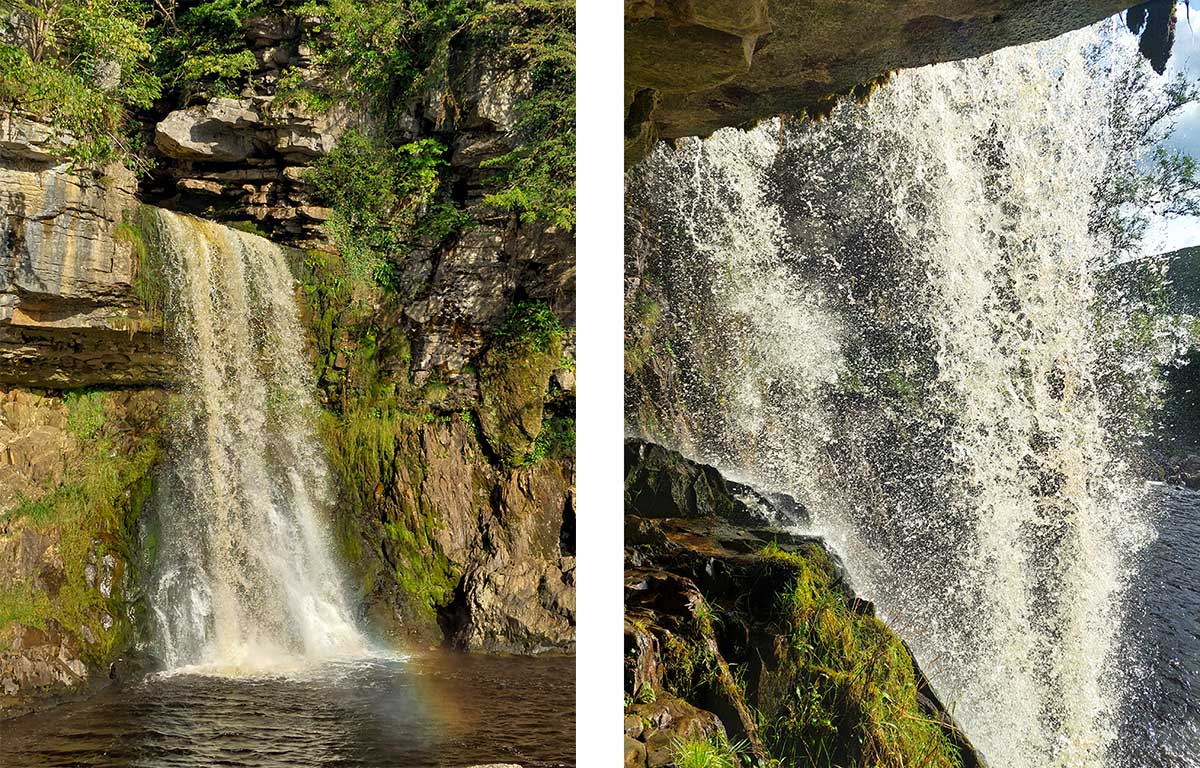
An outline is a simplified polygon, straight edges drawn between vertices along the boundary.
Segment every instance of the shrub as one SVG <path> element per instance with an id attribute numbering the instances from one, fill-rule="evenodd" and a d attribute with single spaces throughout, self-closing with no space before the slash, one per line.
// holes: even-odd
<path id="1" fill-rule="evenodd" d="M 521 301 L 514 304 L 506 317 L 493 333 L 493 344 L 498 348 L 510 351 L 543 351 L 549 348 L 554 340 L 563 338 L 565 331 L 560 321 L 545 302 L 537 301 Z"/>
<path id="2" fill-rule="evenodd" d="M 257 67 L 253 53 L 244 46 L 242 32 L 244 22 L 249 18 L 266 10 L 264 0 L 204 0 L 163 21 L 162 33 L 158 39 L 155 58 L 162 80 L 172 88 L 180 91 L 185 102 L 202 92 L 212 96 L 229 96 L 237 93 L 237 86 Z"/>
<path id="3" fill-rule="evenodd" d="M 673 761 L 674 768 L 736 768 L 740 757 L 748 748 L 747 742 L 741 741 L 731 743 L 723 732 L 718 732 L 709 738 L 695 737 L 684 740 L 676 738 L 672 743 Z"/>
<path id="4" fill-rule="evenodd" d="M 575 25 L 574 4 L 571 0 L 491 0 L 470 23 L 476 34 L 499 45 L 510 66 L 530 72 L 531 94 L 518 103 L 515 129 L 520 143 L 511 151 L 483 164 L 495 172 L 491 182 L 500 188 L 484 197 L 485 204 L 519 215 L 523 221 L 540 221 L 573 231 L 575 226 Z"/>
<path id="5" fill-rule="evenodd" d="M 137 0 L 84 0 L 80 2 L 44 1 L 16 5 L 7 22 L 20 31 L 21 46 L 0 44 L 0 99 L 11 109 L 48 121 L 59 137 L 58 155 L 78 167 L 96 167 L 114 158 L 142 170 L 147 165 L 136 157 L 138 135 L 128 115 L 131 108 L 148 108 L 161 93 L 161 84 L 150 68 L 152 53 L 149 26 L 153 15 Z"/>
<path id="6" fill-rule="evenodd" d="M 318 161 L 308 175 L 321 197 L 334 207 L 328 226 L 354 277 L 387 287 L 391 286 L 391 255 L 412 242 L 418 222 L 440 185 L 439 170 L 445 163 L 446 148 L 435 139 L 423 139 L 395 147 L 359 131 L 351 131 L 344 136 L 333 150 Z"/>

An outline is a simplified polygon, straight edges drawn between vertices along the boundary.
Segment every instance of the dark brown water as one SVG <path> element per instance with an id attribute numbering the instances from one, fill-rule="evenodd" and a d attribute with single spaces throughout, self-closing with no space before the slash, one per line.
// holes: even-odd
<path id="1" fill-rule="evenodd" d="M 1117 764 L 1128 768 L 1195 768 L 1200 765 L 1200 620 L 1200 491 L 1156 484 L 1151 493 L 1157 538 L 1140 557 L 1141 565 L 1133 585 L 1130 610 L 1117 671 L 1125 677 L 1125 688 L 1131 693 L 1121 712 L 1121 739 L 1116 743 Z"/>
<path id="2" fill-rule="evenodd" d="M 155 768 L 214 766 L 269 768 L 288 766 L 360 766 L 372 768 L 460 768 L 481 763 L 517 763 L 528 768 L 574 767 L 575 716 L 574 659 L 485 656 L 439 652 L 417 654 L 403 661 L 377 660 L 333 664 L 287 677 L 233 678 L 186 675 L 149 677 L 76 704 L 67 705 L 36 715 L 0 722 L 0 767 L 89 766 Z"/>

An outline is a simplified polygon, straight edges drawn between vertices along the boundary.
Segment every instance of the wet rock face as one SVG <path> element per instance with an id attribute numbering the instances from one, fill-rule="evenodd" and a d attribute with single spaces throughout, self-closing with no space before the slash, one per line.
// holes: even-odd
<path id="1" fill-rule="evenodd" d="M 70 387 L 104 383 L 145 384 L 164 382 L 169 366 L 154 317 L 142 310 L 134 286 L 139 260 L 124 224 L 137 205 L 132 177 L 122 168 L 113 166 L 99 179 L 81 177 L 51 164 L 48 132 L 44 126 L 10 115 L 0 129 L 0 221 L 0 383 L 22 383 L 35 386 Z"/>
<path id="2" fill-rule="evenodd" d="M 491 331 L 503 321 L 517 296 L 546 302 L 565 327 L 575 326 L 575 274 L 573 237 L 568 233 L 522 224 L 512 228 L 510 221 L 492 221 L 470 228 L 438 253 L 418 249 L 409 254 L 398 281 L 397 294 L 404 301 L 402 319 L 412 328 L 412 374 L 414 382 L 421 385 L 433 374 L 459 392 L 465 404 L 479 397 L 471 368 L 480 365 Z"/>
<path id="3" fill-rule="evenodd" d="M 986 2 L 950 0 L 934 3 L 901 2 L 882 6 L 842 0 L 796 3 L 785 0 L 700 0 L 691 4 L 625 0 L 626 161 L 634 164 L 658 138 L 705 136 L 724 126 L 743 126 L 776 115 L 821 111 L 830 97 L 845 94 L 896 69 L 978 56 L 1008 46 L 1048 39 L 1095 22 L 1135 4 L 1126 0 L 990 0 Z"/>
<path id="4" fill-rule="evenodd" d="M 907 719 L 926 719 L 933 739 L 926 764 L 948 765 L 947 755 L 957 750 L 965 767 L 982 764 L 931 689 L 902 642 L 874 618 L 874 606 L 854 596 L 842 567 L 818 539 L 790 534 L 766 524 L 773 519 L 795 520 L 806 515 L 791 498 L 765 495 L 725 481 L 717 470 L 688 460 L 676 452 L 638 439 L 626 442 L 625 527 L 625 766 L 647 768 L 674 764 L 677 744 L 690 739 L 746 741 L 748 758 L 767 764 L 788 756 L 796 735 L 786 733 L 796 725 L 788 704 L 817 681 L 837 678 L 838 656 L 863 652 L 875 659 L 891 658 L 880 679 L 912 681 L 888 692 Z M 831 762 L 859 765 L 860 736 L 879 724 L 852 704 L 838 723 L 842 737 L 829 743 Z M 803 649 L 823 643 L 811 627 L 830 621 L 844 622 L 854 642 L 816 652 L 816 672 Z M 797 605 L 815 594 L 816 614 L 805 614 Z M 878 648 L 854 648 L 865 637 L 877 637 Z M 853 693 L 825 690 L 825 695 L 853 700 Z"/>
<path id="5" fill-rule="evenodd" d="M 573 467 L 549 460 L 531 468 L 502 470 L 487 462 L 470 426 L 461 422 L 423 424 L 398 437 L 395 481 L 388 487 L 379 489 L 378 523 L 369 524 L 363 533 L 368 540 L 378 537 L 383 571 L 412 574 L 424 571 L 422 563 L 441 563 L 440 572 L 424 578 L 443 578 L 447 599 L 431 611 L 416 595 L 384 578 L 374 577 L 375 591 L 363 597 L 371 615 L 390 614 L 397 632 L 428 641 L 441 641 L 462 649 L 525 653 L 574 649 L 575 584 Z M 399 545 L 391 536 L 397 525 L 428 533 L 428 541 L 412 548 Z M 373 555 L 368 551 L 357 567 L 370 569 Z"/>
<path id="6" fill-rule="evenodd" d="M 66 691 L 87 685 L 89 675 L 87 665 L 80 657 L 80 648 L 73 636 L 67 633 L 55 621 L 44 630 L 27 627 L 17 627 L 10 631 L 8 653 L 0 653 L 0 713 L 16 715 L 26 710 L 25 703 L 31 695 L 43 696 L 55 691 Z"/>

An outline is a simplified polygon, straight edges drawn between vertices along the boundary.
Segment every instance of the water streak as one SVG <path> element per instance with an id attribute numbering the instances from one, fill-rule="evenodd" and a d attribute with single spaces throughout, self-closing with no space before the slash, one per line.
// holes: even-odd
<path id="1" fill-rule="evenodd" d="M 1110 124 L 1119 61 L 1136 61 L 1129 43 L 1102 27 L 974 60 L 904 72 L 863 107 L 846 104 L 822 125 L 771 122 L 751 132 L 722 131 L 706 141 L 659 148 L 634 177 L 628 192 L 645 293 L 663 306 L 675 366 L 655 403 L 631 402 L 632 428 L 769 489 L 792 493 L 812 509 L 819 528 L 846 557 L 857 585 L 902 632 L 973 741 L 993 763 L 1020 768 L 1091 768 L 1108 764 L 1124 692 L 1118 652 L 1125 594 L 1136 555 L 1150 537 L 1141 487 L 1114 438 L 1129 433 L 1127 403 L 1105 391 L 1116 371 L 1147 376 L 1154 368 L 1117 343 L 1121 330 L 1097 321 L 1105 274 L 1123 255 L 1088 225 L 1113 158 L 1125 151 Z"/>
<path id="2" fill-rule="evenodd" d="M 365 648 L 348 608 L 323 522 L 332 500 L 327 465 L 314 433 L 314 388 L 296 305 L 294 283 L 283 250 L 265 239 L 191 217 L 161 211 L 159 227 L 169 281 L 168 316 L 183 365 L 182 403 L 171 421 L 169 469 L 153 501 L 158 520 L 156 564 L 150 594 L 157 653 L 169 668 L 198 667 L 237 674 L 299 665 L 307 660 L 360 655 Z"/>

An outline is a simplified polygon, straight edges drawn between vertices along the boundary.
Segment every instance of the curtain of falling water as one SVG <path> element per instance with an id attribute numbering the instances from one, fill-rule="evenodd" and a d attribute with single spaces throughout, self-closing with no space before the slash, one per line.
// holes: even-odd
<path id="1" fill-rule="evenodd" d="M 1123 693 L 1117 650 L 1122 597 L 1133 558 L 1148 536 L 1139 484 L 1127 469 L 1113 440 L 1134 417 L 1103 390 L 1108 372 L 1150 371 L 1111 350 L 1115 331 L 1096 322 L 1099 275 L 1122 255 L 1089 230 L 1089 215 L 1117 147 L 1109 127 L 1114 57 L 1129 61 L 1127 46 L 1105 31 L 1087 30 L 1049 42 L 900 74 L 864 107 L 845 105 L 821 125 L 769 123 L 751 132 L 723 131 L 706 141 L 659 148 L 629 181 L 631 262 L 643 271 L 635 288 L 660 303 L 677 369 L 655 384 L 666 396 L 656 403 L 629 403 L 633 428 L 768 488 L 793 493 L 811 508 L 819 528 L 847 558 L 855 582 L 906 637 L 972 740 L 993 764 L 1025 768 L 1105 766 Z"/>
<path id="2" fill-rule="evenodd" d="M 156 631 L 157 651 L 169 668 L 198 665 L 234 673 L 297 663 L 305 659 L 359 654 L 364 648 L 346 603 L 322 518 L 331 500 L 326 462 L 314 435 L 313 379 L 306 359 L 291 274 L 281 248 L 264 239 L 197 219 L 160 211 L 159 229 L 169 281 L 169 318 L 183 364 L 182 410 L 171 421 L 169 472 L 154 500 L 160 526 L 150 602 Z"/>

